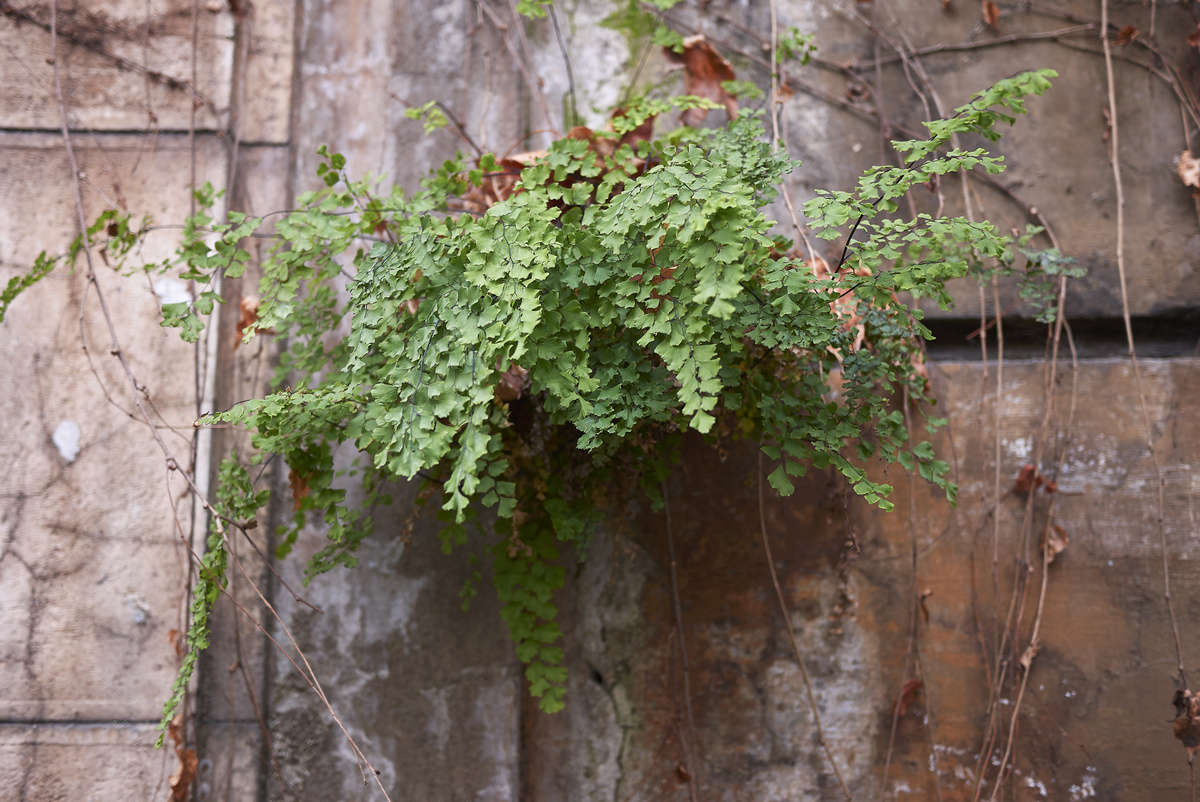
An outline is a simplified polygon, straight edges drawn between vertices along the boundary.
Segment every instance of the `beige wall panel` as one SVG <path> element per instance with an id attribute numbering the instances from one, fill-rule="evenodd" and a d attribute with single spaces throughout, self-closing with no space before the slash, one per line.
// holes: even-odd
<path id="1" fill-rule="evenodd" d="M 58 4 L 58 59 L 64 97 L 72 112 L 71 125 L 82 129 L 136 131 L 189 130 L 192 99 L 192 3 L 185 0 L 122 0 L 103 3 L 74 2 Z M 6 5 L 0 23 L 0 120 L 2 128 L 57 130 L 61 121 L 54 94 L 53 67 L 47 63 L 50 52 L 50 3 L 22 1 Z M 201 101 L 196 110 L 196 128 L 217 129 L 221 113 L 228 108 L 233 46 L 233 18 L 227 11 L 209 12 L 206 2 L 197 6 L 196 77 L 194 88 Z"/>
<path id="2" fill-rule="evenodd" d="M 234 83 L 239 96 L 235 102 L 239 112 L 238 130 L 243 142 L 280 144 L 289 141 L 294 62 L 294 23 L 297 11 L 295 0 L 268 0 L 246 5 L 249 11 L 239 25 L 239 38 L 235 46 L 242 49 L 235 62 L 240 72 Z"/>
<path id="3" fill-rule="evenodd" d="M 186 533 L 191 514 L 181 479 L 167 472 L 165 460 L 146 428 L 131 417 L 133 402 L 129 383 L 111 354 L 108 332 L 81 262 L 72 275 L 62 268 L 25 293 L 10 307 L 0 340 L 5 377 L 0 393 L 0 416 L 9 423 L 10 436 L 0 439 L 0 485 L 4 490 L 0 591 L 6 624 L 0 637 L 0 717 L 11 720 L 80 719 L 154 719 L 159 715 L 178 664 L 167 633 L 180 627 L 187 554 L 178 537 L 177 522 Z M 195 410 L 194 349 L 160 326 L 159 293 L 186 292 L 187 286 L 170 277 L 121 276 L 96 256 L 97 273 L 126 357 L 161 418 L 159 431 L 182 464 L 187 462 Z M 6 219 L 28 219 L 29 225 L 3 231 L 0 281 L 27 269 L 37 251 L 62 252 L 76 228 L 66 156 L 55 136 L 5 135 L 1 139 L 0 193 Z M 163 186 L 185 187 L 190 167 L 181 139 L 160 138 L 153 150 L 141 138 L 77 138 L 88 218 L 114 203 L 165 220 L 181 220 L 189 210 L 186 191 L 163 192 Z M 200 140 L 200 177 L 217 179 L 224 171 L 222 152 L 211 140 Z M 167 255 L 175 233 L 154 234 L 143 255 L 149 260 Z M 31 198 L 43 199 L 32 216 L 21 205 Z M 93 362 L 81 348 L 81 328 Z"/>
<path id="4" fill-rule="evenodd" d="M 160 751 L 152 748 L 158 734 L 152 724 L 107 725 L 24 725 L 0 724 L 0 788 L 5 798 L 27 802 L 51 802 L 68 799 L 83 802 L 166 799 L 169 795 L 168 781 L 178 762 L 169 745 Z"/>

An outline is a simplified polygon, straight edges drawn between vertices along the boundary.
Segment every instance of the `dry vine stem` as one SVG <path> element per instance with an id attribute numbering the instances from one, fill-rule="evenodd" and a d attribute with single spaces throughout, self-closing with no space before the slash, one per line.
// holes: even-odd
<path id="1" fill-rule="evenodd" d="M 1188 688 L 1179 632 L 1170 592 L 1170 572 L 1165 527 L 1165 485 L 1153 441 L 1153 435 L 1133 337 L 1127 287 L 1124 254 L 1124 199 L 1119 152 L 1119 129 L 1111 48 L 1108 36 L 1108 0 L 1102 0 L 1101 38 L 1105 57 L 1108 105 L 1111 130 L 1110 148 L 1117 207 L 1116 256 L 1121 294 L 1123 318 L 1134 379 L 1138 395 L 1146 445 L 1156 479 L 1158 511 L 1157 519 L 1164 578 L 1164 596 L 1174 637 L 1180 688 Z"/>
<path id="2" fill-rule="evenodd" d="M 164 455 L 168 470 L 180 472 L 193 496 L 205 512 L 214 516 L 223 530 L 225 521 L 222 516 L 217 515 L 186 470 L 182 470 L 152 420 L 144 398 L 145 388 L 136 378 L 125 356 L 104 294 L 99 284 L 90 249 L 80 187 L 79 169 L 71 138 L 57 57 L 57 0 L 50 0 L 50 62 L 52 67 L 55 96 L 59 112 L 61 132 L 71 172 L 71 183 L 76 214 L 87 270 L 87 285 L 94 287 L 110 339 L 110 354 L 117 358 L 130 386 L 134 402 L 141 420 L 147 427 Z M 356 753 L 370 770 L 380 790 L 386 799 L 390 799 L 379 778 L 379 774 L 343 727 L 343 732 Z M 221 589 L 244 614 L 278 646 L 266 630 L 225 588 Z M 201 564 L 200 558 L 189 543 L 184 542 L 196 564 Z M 282 625 L 283 621 L 260 593 L 260 597 Z M 328 707 L 329 703 L 321 691 L 314 688 Z"/>
<path id="3" fill-rule="evenodd" d="M 681 738 L 685 760 L 687 764 L 689 790 L 692 802 L 697 802 L 696 774 L 698 770 L 698 760 L 694 759 L 695 741 L 695 732 L 691 701 L 689 666 L 684 632 L 681 603 L 678 590 L 677 567 L 667 486 L 665 479 L 661 485 L 666 519 L 666 527 L 673 608 L 679 641 L 684 688 L 684 693 L 687 727 L 686 736 Z"/>
<path id="4" fill-rule="evenodd" d="M 847 800 L 853 800 L 852 795 L 840 771 L 829 746 L 821 723 L 819 710 L 812 689 L 810 678 L 791 621 L 789 609 L 782 591 L 774 564 L 767 531 L 765 514 L 763 456 L 761 443 L 758 451 L 757 476 L 760 529 L 766 557 L 774 587 L 790 643 L 796 656 L 805 686 L 808 701 L 813 714 L 819 742 L 831 766 Z"/>
<path id="5" fill-rule="evenodd" d="M 1039 636 L 1044 610 L 1051 558 L 1048 543 L 1042 543 L 1042 579 L 1032 632 L 1026 649 L 1022 654 L 1019 664 L 1024 670 L 1010 721 L 1006 748 L 1000 764 L 990 801 L 995 802 L 1003 785 L 1007 768 L 1010 775 L 1013 767 L 1010 763 L 1015 747 L 1017 725 L 1021 706 L 1036 655 L 1042 645 Z M 1039 436 L 1035 465 L 1040 465 L 1048 422 L 1052 414 L 1057 372 L 1057 358 L 1061 335 L 1065 325 L 1065 277 L 1060 277 L 1060 284 L 1056 323 L 1045 385 L 1046 407 Z M 1064 438 L 1055 475 L 1060 476 L 1069 444 L 1076 409 L 1078 369 L 1077 355 L 1073 339 L 1067 331 L 1072 360 L 1072 383 L 1070 405 Z M 1025 519 L 1024 546 L 1028 549 L 1034 492 L 1031 488 L 1027 502 Z M 1047 532 L 1052 525 L 1055 499 L 1052 494 L 1047 517 Z M 1023 590 L 1021 606 L 1023 611 L 1024 599 Z"/>

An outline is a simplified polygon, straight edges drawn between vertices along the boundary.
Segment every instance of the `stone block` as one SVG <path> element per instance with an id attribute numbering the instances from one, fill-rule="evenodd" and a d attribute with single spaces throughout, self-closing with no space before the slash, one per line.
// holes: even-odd
<path id="1" fill-rule="evenodd" d="M 233 15 L 181 0 L 153 0 L 149 3 L 125 0 L 102 4 L 59 4 L 57 17 L 59 73 L 73 128 L 95 131 L 143 131 L 150 135 L 163 131 L 188 131 L 192 120 L 193 87 L 199 102 L 195 109 L 195 129 L 212 131 L 219 127 L 221 113 L 228 108 L 233 60 Z M 0 19 L 0 41 L 5 42 L 0 73 L 0 128 L 59 130 L 61 120 L 55 97 L 50 52 L 50 4 L 25 1 L 6 5 Z M 192 8 L 198 9 L 195 58 L 197 80 L 192 84 Z"/>
<path id="2" fill-rule="evenodd" d="M 46 724 L 34 725 L 6 723 L 0 726 L 0 783 L 6 798 L 42 802 L 70 799 L 86 802 L 163 799 L 169 795 L 168 780 L 178 763 L 169 745 L 161 750 L 153 749 L 158 733 L 152 724 Z"/>
<path id="3" fill-rule="evenodd" d="M 4 489 L 0 590 L 6 624 L 0 636 L 0 717 L 10 720 L 153 720 L 160 714 L 179 661 L 169 641 L 170 631 L 183 631 L 188 552 L 179 535 L 189 536 L 191 511 L 185 487 L 136 413 L 130 382 L 112 355 L 109 332 L 81 263 L 72 274 L 63 266 L 27 292 L 8 309 L 0 348 L 7 375 L 0 393 L 0 412 L 12 428 L 0 444 L 0 484 Z M 194 348 L 159 326 L 162 282 L 176 279 L 144 275 L 124 276 L 107 266 L 96 252 L 97 276 L 130 368 L 145 388 L 158 431 L 181 465 L 188 462 L 196 403 L 193 366 Z M 62 252 L 77 229 L 68 170 L 59 137 L 27 134 L 1 136 L 0 196 L 5 219 L 26 219 L 26 226 L 6 229 L 0 241 L 2 279 L 28 267 L 38 251 Z M 187 212 L 188 152 L 177 139 L 160 138 L 156 145 L 135 137 L 78 138 L 86 212 L 90 217 L 112 204 L 150 213 L 160 220 L 180 220 Z M 200 177 L 222 175 L 221 151 L 209 140 L 200 140 Z M 152 236 L 141 256 L 160 259 L 173 248 L 173 230 Z M 41 199 L 29 211 L 28 198 Z M 180 188 L 163 193 L 163 184 Z"/>

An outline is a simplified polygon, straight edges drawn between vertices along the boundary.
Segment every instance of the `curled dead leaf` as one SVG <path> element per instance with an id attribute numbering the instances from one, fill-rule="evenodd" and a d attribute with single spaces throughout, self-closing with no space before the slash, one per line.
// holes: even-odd
<path id="1" fill-rule="evenodd" d="M 998 27 L 1000 12 L 998 6 L 991 0 L 983 0 L 982 7 L 983 18 L 986 24 L 992 28 L 995 32 L 999 33 L 999 27 Z"/>
<path id="2" fill-rule="evenodd" d="M 184 748 L 183 721 L 182 714 L 174 716 L 168 727 L 168 736 L 173 744 L 176 755 L 179 761 L 179 766 L 169 779 L 169 786 L 171 794 L 171 802 L 186 802 L 189 796 L 191 786 L 196 779 L 198 764 L 198 760 L 195 750 Z"/>
<path id="3" fill-rule="evenodd" d="M 922 680 L 915 678 L 910 678 L 904 684 L 902 688 L 901 693 L 893 709 L 894 716 L 903 716 L 907 712 L 908 708 L 914 704 L 918 694 L 923 688 L 924 684 Z"/>
<path id="4" fill-rule="evenodd" d="M 683 53 L 677 53 L 670 47 L 664 48 L 664 53 L 668 61 L 685 72 L 685 94 L 701 97 L 724 105 L 731 120 L 737 116 L 738 107 L 735 98 L 721 86 L 725 82 L 735 80 L 735 74 L 731 64 L 715 50 L 702 33 L 683 39 Z M 708 109 L 689 109 L 682 112 L 681 121 L 684 125 L 693 126 L 699 125 L 707 117 Z"/>
<path id="5" fill-rule="evenodd" d="M 1187 37 L 1187 43 L 1194 47 L 1200 48 L 1200 24 L 1198 24 L 1196 29 Z"/>
<path id="6" fill-rule="evenodd" d="M 1193 156 L 1189 150 L 1184 150 L 1180 156 L 1177 167 L 1178 174 L 1183 184 L 1195 188 L 1200 188 L 1200 159 Z"/>
<path id="7" fill-rule="evenodd" d="M 1020 470 L 1014 483 L 1013 492 L 1027 493 L 1041 486 L 1045 481 L 1034 464 L 1026 464 Z"/>
<path id="8" fill-rule="evenodd" d="M 170 629 L 167 634 L 168 643 L 174 651 L 178 657 L 183 657 L 186 653 L 183 647 L 182 639 L 180 637 L 180 633 L 178 629 Z"/>
<path id="9" fill-rule="evenodd" d="M 301 507 L 302 499 L 308 495 L 310 491 L 307 481 L 293 468 L 289 468 L 289 486 L 292 492 L 294 503 L 294 511 L 298 511 Z"/>
<path id="10" fill-rule="evenodd" d="M 502 372 L 495 389 L 495 398 L 502 402 L 510 402 L 518 400 L 529 389 L 529 379 L 527 370 L 513 363 L 508 370 Z"/>
<path id="11" fill-rule="evenodd" d="M 1138 29 L 1132 25 L 1126 25 L 1119 30 L 1114 43 L 1119 46 L 1128 44 L 1134 40 L 1139 34 Z"/>
<path id="12" fill-rule="evenodd" d="M 259 319 L 258 311 L 261 305 L 260 299 L 253 295 L 247 295 L 242 297 L 239 303 L 240 317 L 237 326 L 237 336 L 232 344 L 235 351 L 242 342 L 246 330 L 254 325 Z"/>
<path id="13" fill-rule="evenodd" d="M 1200 748 L 1200 694 L 1187 689 L 1176 691 L 1173 701 L 1176 711 L 1176 717 L 1173 726 L 1175 737 L 1181 741 L 1187 750 L 1190 759 Z"/>
<path id="14" fill-rule="evenodd" d="M 1044 553 L 1047 565 L 1052 563 L 1058 555 L 1066 549 L 1069 543 L 1069 539 L 1064 529 L 1057 525 L 1046 526 L 1041 535 L 1041 548 Z"/>
<path id="15" fill-rule="evenodd" d="M 1040 649 L 1041 644 L 1040 640 L 1033 640 L 1023 653 L 1019 661 L 1020 666 L 1027 672 L 1028 672 L 1036 655 Z"/>
<path id="16" fill-rule="evenodd" d="M 652 115 L 647 117 L 638 127 L 625 133 L 620 139 L 617 145 L 628 144 L 636 150 L 637 143 L 643 141 L 650 141 L 653 136 L 653 128 L 656 117 Z M 610 119 L 614 121 L 627 115 L 628 109 L 624 108 L 619 108 L 613 111 Z"/>
<path id="17" fill-rule="evenodd" d="M 930 614 L 926 604 L 926 600 L 933 595 L 933 590 L 929 588 L 925 588 L 919 595 L 919 603 L 926 625 L 928 625 L 930 621 Z"/>

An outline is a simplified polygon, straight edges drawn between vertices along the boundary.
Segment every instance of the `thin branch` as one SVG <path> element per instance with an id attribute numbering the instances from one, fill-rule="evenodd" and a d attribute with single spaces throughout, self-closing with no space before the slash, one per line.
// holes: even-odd
<path id="1" fill-rule="evenodd" d="M 476 0 L 478 7 L 482 9 L 499 32 L 506 47 L 510 53 L 545 121 L 547 127 L 556 133 L 544 93 L 517 48 L 513 43 L 509 35 L 509 26 L 501 17 L 488 0 Z"/>
<path id="2" fill-rule="evenodd" d="M 438 99 L 433 102 L 440 109 L 454 128 L 457 135 L 462 141 L 474 150 L 477 156 L 482 156 L 484 151 L 470 136 L 463 125 L 448 107 Z M 389 96 L 409 109 L 418 107 L 392 91 Z"/>
<path id="3" fill-rule="evenodd" d="M 974 42 L 936 44 L 911 50 L 910 56 L 921 56 L 941 53 L 969 51 L 1031 41 L 1046 40 L 1057 40 L 1070 35 L 1095 30 L 1096 24 L 1088 23 L 1057 30 L 1015 34 Z M 901 56 L 897 55 L 883 59 L 884 64 L 895 63 L 902 60 Z"/>
<path id="4" fill-rule="evenodd" d="M 572 116 L 572 126 L 581 124 L 578 109 L 575 82 L 571 63 L 561 31 L 554 4 L 552 2 L 548 7 L 549 14 L 564 63 L 568 82 Z"/>
<path id="5" fill-rule="evenodd" d="M 689 790 L 692 802 L 697 802 L 696 774 L 698 767 L 698 760 L 694 759 L 693 750 L 695 743 L 695 734 L 694 721 L 691 703 L 690 678 L 681 604 L 678 589 L 677 568 L 667 484 L 664 479 L 661 486 L 666 517 L 666 528 L 670 565 L 669 565 L 674 616 L 679 640 L 684 688 L 684 696 L 688 730 L 687 737 L 681 738 L 684 748 L 685 758 L 690 764 L 688 774 Z"/>
<path id="6" fill-rule="evenodd" d="M 759 517 L 762 540 L 770 573 L 788 636 L 799 666 L 805 687 L 808 701 L 813 714 L 819 742 L 847 800 L 853 800 L 852 795 L 831 752 L 821 723 L 819 710 L 814 696 L 810 679 L 792 624 L 789 610 L 778 579 L 770 546 L 765 516 L 763 453 L 760 443 L 758 454 L 758 469 L 757 473 Z"/>
<path id="7" fill-rule="evenodd" d="M 1164 579 L 1164 596 L 1173 633 L 1179 681 L 1182 688 L 1188 688 L 1179 630 L 1170 593 L 1170 571 L 1165 526 L 1165 483 L 1154 446 L 1149 414 L 1133 337 L 1127 287 L 1124 253 L 1124 199 L 1119 150 L 1119 128 L 1111 50 L 1108 35 L 1108 0 L 1101 0 L 1102 17 L 1101 26 L 1106 69 L 1107 97 L 1111 126 L 1111 162 L 1115 187 L 1117 211 L 1116 228 L 1116 256 L 1121 294 L 1123 316 L 1130 359 L 1138 394 L 1146 446 L 1156 478 L 1158 511 L 1157 520 Z"/>
<path id="8" fill-rule="evenodd" d="M 77 220 L 82 237 L 89 285 L 95 287 L 97 297 L 111 340 L 110 353 L 117 358 L 129 382 L 137 410 L 165 457 L 168 470 L 175 471 L 179 468 L 177 461 L 154 425 L 142 397 L 142 386 L 135 376 L 121 348 L 118 335 L 104 294 L 99 284 L 86 232 L 87 228 L 80 189 L 79 171 L 68 125 L 68 119 L 57 60 L 57 0 L 51 0 L 51 62 L 53 69 L 55 94 L 60 114 L 61 130 L 70 168 Z M 203 509 L 213 515 L 223 531 L 223 523 L 233 523 L 216 514 L 208 500 L 201 495 L 192 477 L 185 471 L 179 471 L 195 498 Z M 372 767 L 340 722 L 312 673 L 312 685 L 326 705 L 353 748 L 367 766 Z M 221 589 L 247 617 L 278 647 L 278 643 L 265 629 L 226 589 Z M 290 639 L 292 635 L 274 609 L 251 580 L 250 584 L 259 597 L 280 622 Z M 197 565 L 203 563 L 186 538 L 184 542 Z M 389 798 L 376 772 L 374 777 L 385 797 Z M 312 671 L 301 650 L 300 655 L 308 669 Z M 234 559 L 245 574 L 235 553 Z M 285 656 L 294 664 L 294 660 L 284 651 Z"/>

